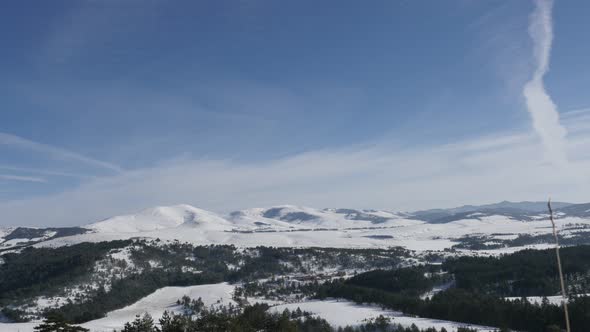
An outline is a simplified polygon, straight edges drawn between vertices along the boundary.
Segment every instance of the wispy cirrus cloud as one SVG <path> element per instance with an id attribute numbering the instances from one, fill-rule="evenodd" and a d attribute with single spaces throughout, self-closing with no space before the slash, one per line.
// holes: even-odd
<path id="1" fill-rule="evenodd" d="M 47 181 L 46 179 L 39 177 L 24 176 L 8 174 L 0 174 L 0 180 L 18 181 L 29 182 L 46 183 Z"/>
<path id="2" fill-rule="evenodd" d="M 95 221 L 113 215 L 126 213 L 150 206 L 186 203 L 214 211 L 223 212 L 254 206 L 268 206 L 285 203 L 321 207 L 380 208 L 395 210 L 408 210 L 485 203 L 503 200 L 544 200 L 549 193 L 561 200 L 579 202 L 587 201 L 587 188 L 590 184 L 590 176 L 586 173 L 590 165 L 590 156 L 586 156 L 584 151 L 590 151 L 590 141 L 582 135 L 569 139 L 566 146 L 572 156 L 567 173 L 556 172 L 555 167 L 538 157 L 544 146 L 535 134 L 505 133 L 427 147 L 400 148 L 388 141 L 342 148 L 317 150 L 266 161 L 247 162 L 234 160 L 185 158 L 170 160 L 153 167 L 126 171 L 114 175 L 92 179 L 75 188 L 41 197 L 10 201 L 0 203 L 0 214 L 13 223 L 34 224 L 40 220 L 49 225 L 78 225 Z"/>
<path id="3" fill-rule="evenodd" d="M 83 163 L 87 165 L 109 170 L 119 173 L 123 171 L 123 169 L 117 165 L 82 155 L 78 153 L 62 148 L 34 141 L 12 134 L 0 132 L 0 145 L 10 146 L 15 148 L 28 150 L 46 154 L 51 157 L 59 160 L 74 161 Z"/>
<path id="4" fill-rule="evenodd" d="M 94 176 L 69 172 L 65 172 L 52 170 L 39 169 L 26 167 L 19 167 L 3 165 L 0 165 L 0 170 L 5 170 L 31 174 L 37 174 L 53 176 L 66 177 L 84 179 L 88 179 L 96 177 Z"/>
<path id="5" fill-rule="evenodd" d="M 34 224 L 41 220 L 48 225 L 77 225 L 155 205 L 185 203 L 217 211 L 287 203 L 320 207 L 358 207 L 406 210 L 483 203 L 504 200 L 528 200 L 545 199 L 549 193 L 560 200 L 587 201 L 587 190 L 590 180 L 587 170 L 590 166 L 590 127 L 581 127 L 583 122 L 564 116 L 561 125 L 554 105 L 545 89 L 543 80 L 548 68 L 552 37 L 551 1 L 539 0 L 530 22 L 530 31 L 535 47 L 536 72 L 522 92 L 521 87 L 528 78 L 528 72 L 512 62 L 530 60 L 523 40 L 526 36 L 526 21 L 521 15 L 516 18 L 520 24 L 510 24 L 494 35 L 490 46 L 508 49 L 500 62 L 506 62 L 505 72 L 518 77 L 511 86 L 520 99 L 524 93 L 536 132 L 499 133 L 495 136 L 477 137 L 448 144 L 407 147 L 414 139 L 400 134 L 391 140 L 372 144 L 320 150 L 298 149 L 299 154 L 287 149 L 298 144 L 283 144 L 281 157 L 269 157 L 253 162 L 223 159 L 172 158 L 161 154 L 171 148 L 171 143 L 159 150 L 148 144 L 149 153 L 157 156 L 158 164 L 142 165 L 134 170 L 125 170 L 117 165 L 85 156 L 65 149 L 31 141 L 14 135 L 0 133 L 0 143 L 112 171 L 111 175 L 84 179 L 75 187 L 45 195 L 0 202 L 0 223 Z M 297 113 L 302 109 L 322 110 L 317 104 L 342 111 L 349 103 L 335 100 L 350 93 L 340 92 L 333 94 L 339 98 L 314 99 L 311 107 L 296 96 L 276 88 L 245 88 L 242 83 L 212 85 L 208 79 L 200 86 L 193 86 L 178 95 L 177 84 L 169 91 L 158 88 L 163 97 L 150 90 L 130 90 L 135 84 L 108 82 L 108 86 L 89 86 L 89 80 L 52 91 L 51 83 L 41 87 L 44 108 L 51 101 L 53 108 L 62 110 L 73 104 L 72 113 L 77 112 L 80 105 L 97 113 L 109 109 L 128 114 L 135 109 L 144 123 L 150 115 L 157 128 L 149 134 L 160 138 L 170 132 L 181 132 L 175 121 L 168 128 L 160 115 L 169 120 L 171 111 L 184 123 L 202 124 L 200 130 L 220 127 L 204 125 L 206 118 L 229 119 L 245 128 L 254 128 L 242 123 L 258 117 L 264 129 L 269 126 L 280 110 L 281 120 L 285 121 L 286 110 Z M 117 38 L 126 29 L 109 16 L 91 6 L 74 12 L 67 22 L 50 31 L 45 50 L 38 53 L 54 62 L 69 63 L 93 53 L 114 57 L 125 52 L 94 52 L 92 45 L 116 44 Z M 190 139 L 190 145 L 203 144 L 213 151 L 220 148 L 211 135 L 241 137 L 230 130 L 204 134 L 203 139 Z M 568 162 L 568 172 L 556 172 L 552 164 L 542 161 L 543 150 L 551 160 Z M 513 8 L 507 5 L 481 21 L 486 25 Z M 61 175 L 49 170 L 12 170 L 20 174 Z M 297 132 L 282 135 L 306 136 L 306 127 L 302 126 Z M 132 143 L 133 156 L 146 145 L 141 138 L 141 148 Z M 208 98 L 192 104 L 198 91 Z M 444 109 L 440 103 L 434 103 L 436 113 Z M 197 108 L 201 116 L 188 120 Z M 198 75 L 188 75 L 186 82 L 193 82 Z M 426 115 L 423 121 L 440 125 Z M 514 31 L 520 31 L 523 38 L 514 38 Z M 326 87 L 320 85 L 315 90 L 325 92 Z M 252 137 L 261 131 L 255 128 Z M 137 26 L 135 21 L 126 28 Z"/>

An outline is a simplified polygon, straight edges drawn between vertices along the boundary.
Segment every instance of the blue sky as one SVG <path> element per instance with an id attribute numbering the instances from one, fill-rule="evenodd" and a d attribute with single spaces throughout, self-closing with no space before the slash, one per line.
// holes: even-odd
<path id="1" fill-rule="evenodd" d="M 562 117 L 552 122 L 528 112 L 523 87 L 537 69 L 535 42 L 529 31 L 535 7 L 548 1 L 334 1 L 212 1 L 54 1 L 7 1 L 0 10 L 1 69 L 0 176 L 0 224 L 79 224 L 153 205 L 185 203 L 217 211 L 285 203 L 316 206 L 370 207 L 400 210 L 482 203 L 503 199 L 522 200 L 543 199 L 550 194 L 561 200 L 588 201 L 587 153 L 590 115 L 590 46 L 587 42 L 589 3 L 585 1 L 556 2 L 548 11 L 554 39 L 548 45 L 550 70 L 540 80 Z M 564 137 L 548 137 L 542 118 L 564 130 Z M 566 163 L 553 164 L 556 149 L 565 155 Z"/>

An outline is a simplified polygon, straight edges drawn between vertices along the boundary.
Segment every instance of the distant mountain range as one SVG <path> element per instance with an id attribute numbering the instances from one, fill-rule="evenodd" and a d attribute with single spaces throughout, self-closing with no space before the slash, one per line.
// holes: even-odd
<path id="1" fill-rule="evenodd" d="M 300 232 L 319 231 L 332 231 L 337 246 L 346 246 L 346 238 L 359 237 L 369 239 L 367 243 L 360 241 L 359 245 L 378 245 L 379 240 L 394 238 L 403 234 L 402 230 L 412 234 L 405 237 L 418 236 L 422 233 L 434 232 L 434 228 L 428 225 L 450 225 L 440 231 L 448 233 L 446 237 L 460 236 L 464 233 L 469 234 L 465 228 L 465 222 L 470 222 L 474 231 L 478 231 L 477 222 L 492 220 L 496 223 L 500 222 L 504 226 L 512 221 L 525 222 L 547 220 L 547 202 L 505 202 L 475 206 L 469 205 L 448 209 L 434 209 L 411 212 L 396 212 L 381 210 L 334 208 L 319 209 L 286 205 L 267 208 L 255 208 L 232 212 L 224 216 L 188 205 L 165 206 L 146 209 L 134 214 L 118 216 L 80 227 L 48 228 L 13 227 L 0 229 L 0 252 L 38 243 L 49 243 L 53 240 L 64 238 L 61 243 L 106 240 L 136 237 L 147 237 L 171 239 L 185 239 L 205 243 L 230 243 L 250 245 L 257 245 L 256 239 L 239 234 L 254 233 L 281 233 L 272 238 L 260 234 L 260 241 L 272 245 L 282 245 L 286 242 L 295 245 L 322 245 L 322 237 Z M 552 202 L 557 219 L 569 218 L 590 219 L 590 203 L 576 204 L 561 202 Z M 456 231 L 451 230 L 460 224 L 464 227 Z"/>
<path id="2" fill-rule="evenodd" d="M 542 215 L 548 214 L 548 209 L 547 202 L 531 202 L 527 201 L 521 202 L 515 202 L 503 201 L 498 203 L 482 205 L 467 205 L 455 208 L 445 209 L 434 209 L 418 211 L 409 213 L 411 217 L 431 223 L 444 223 L 464 219 L 468 216 L 477 213 L 484 215 L 503 215 L 518 220 L 531 220 Z M 583 218 L 590 217 L 590 203 L 577 204 L 562 202 L 552 202 L 552 207 L 558 216 L 562 217 L 564 216 L 579 217 Z"/>
<path id="3" fill-rule="evenodd" d="M 60 308 L 65 312 L 89 320 L 108 313 L 106 317 L 91 321 L 89 327 L 108 323 L 111 330 L 124 324 L 125 320 L 117 321 L 118 315 L 131 313 L 128 308 L 160 308 L 168 311 L 187 290 L 183 286 L 229 280 L 240 282 L 262 280 L 256 287 L 268 290 L 269 294 L 282 294 L 289 302 L 304 298 L 302 293 L 280 293 L 274 285 L 294 285 L 292 291 L 296 291 L 312 280 L 319 282 L 360 275 L 363 271 L 424 264 L 433 264 L 408 275 L 413 281 L 418 276 L 435 276 L 441 283 L 424 289 L 430 296 L 454 286 L 455 282 L 449 273 L 432 273 L 432 269 L 451 257 L 504 255 L 525 249 L 545 249 L 554 247 L 554 238 L 545 202 L 501 202 L 496 204 L 407 212 L 343 208 L 316 208 L 288 205 L 246 209 L 222 215 L 185 204 L 153 207 L 133 213 L 116 216 L 78 227 L 44 228 L 15 227 L 0 229 L 0 290 L 4 284 L 4 308 L 0 306 L 0 326 L 4 314 L 7 320 L 38 319 L 48 310 Z M 554 202 L 560 243 L 563 247 L 590 244 L 590 204 L 575 204 Z M 219 296 L 234 300 L 234 294 L 224 292 Z M 249 301 L 264 293 L 250 293 Z M 25 326 L 14 323 L 15 329 L 23 331 Z M 143 300 L 154 297 L 160 299 L 154 303 Z M 542 262 L 549 256 L 537 256 Z M 372 275 L 368 280 L 371 284 L 376 280 Z M 175 296 L 162 295 L 169 291 Z M 514 263 L 520 269 L 520 260 Z M 489 281 L 496 284 L 496 277 Z"/>

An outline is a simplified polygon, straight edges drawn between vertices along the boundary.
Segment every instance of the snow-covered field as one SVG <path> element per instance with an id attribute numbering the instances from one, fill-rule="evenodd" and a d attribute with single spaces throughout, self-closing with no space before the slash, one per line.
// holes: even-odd
<path id="1" fill-rule="evenodd" d="M 201 298 L 206 306 L 214 306 L 218 304 L 236 303 L 232 300 L 234 286 L 224 283 L 203 285 L 184 287 L 168 287 L 162 288 L 127 307 L 111 312 L 104 318 L 95 320 L 80 325 L 95 332 L 110 332 L 116 329 L 121 329 L 125 323 L 134 320 L 137 315 L 150 314 L 156 322 L 165 310 L 178 313 L 182 308 L 175 302 L 186 295 L 193 299 Z M 476 327 L 482 332 L 494 330 L 492 328 L 470 325 L 454 322 L 406 316 L 399 312 L 384 310 L 374 305 L 357 305 L 349 301 L 326 300 L 322 301 L 316 300 L 296 303 L 274 305 L 271 310 L 281 313 L 284 309 L 295 310 L 300 308 L 326 319 L 329 323 L 335 326 L 357 325 L 362 324 L 363 320 L 373 318 L 381 315 L 392 318 L 393 323 L 409 326 L 414 324 L 420 328 L 435 327 L 439 329 L 444 326 L 448 331 L 455 331 L 457 327 L 464 326 Z M 32 332 L 38 323 L 0 323 L 0 332 Z"/>
<path id="2" fill-rule="evenodd" d="M 232 294 L 234 287 L 226 283 L 213 284 L 184 287 L 168 287 L 162 288 L 133 304 L 124 308 L 111 312 L 104 318 L 92 321 L 82 325 L 92 331 L 110 331 L 121 328 L 125 322 L 133 321 L 136 315 L 150 314 L 156 322 L 165 310 L 178 313 L 181 311 L 181 307 L 177 305 L 176 301 L 186 295 L 193 299 L 201 298 L 204 304 L 207 306 L 215 305 L 220 303 L 225 304 L 234 303 L 232 299 Z"/>
<path id="3" fill-rule="evenodd" d="M 194 299 L 201 298 L 206 306 L 216 305 L 220 303 L 225 304 L 234 303 L 232 299 L 233 286 L 226 283 L 221 283 L 217 284 L 213 284 L 183 287 L 168 287 L 162 288 L 131 305 L 121 309 L 111 312 L 104 318 L 91 321 L 81 325 L 82 326 L 89 329 L 94 332 L 111 332 L 115 329 L 121 329 L 126 322 L 133 321 L 137 315 L 150 314 L 156 322 L 165 310 L 172 312 L 180 312 L 181 308 L 176 301 L 186 295 Z M 38 323 L 12 323 L 6 324 L 0 323 L 0 331 L 5 332 L 26 332 L 33 331 L 34 326 L 38 325 Z"/>
<path id="4" fill-rule="evenodd" d="M 408 218 L 406 214 L 383 211 L 339 209 L 318 209 L 290 206 L 283 206 L 266 209 L 250 209 L 236 212 L 223 216 L 187 205 L 149 208 L 134 214 L 114 217 L 85 226 L 91 233 L 62 237 L 40 242 L 34 245 L 40 247 L 54 247 L 81 243 L 136 238 L 159 239 L 164 242 L 173 241 L 188 242 L 196 245 L 231 244 L 240 248 L 263 246 L 286 247 L 365 248 L 384 248 L 398 246 L 417 251 L 415 257 L 428 256 L 430 251 L 441 251 L 457 244 L 457 240 L 465 236 L 478 236 L 488 243 L 505 240 L 513 240 L 520 235 L 542 235 L 551 233 L 550 223 L 544 217 L 530 218 L 526 221 L 513 219 L 503 215 L 470 214 L 461 219 L 444 223 L 432 223 Z M 231 301 L 233 286 L 226 284 L 217 284 L 187 287 L 165 287 L 125 308 L 111 312 L 107 317 L 83 324 L 92 331 L 111 331 L 134 319 L 135 315 L 147 312 L 157 319 L 165 310 L 179 311 L 176 301 L 184 295 L 194 298 L 200 297 L 208 305 L 221 301 L 226 304 Z M 294 309 L 299 308 L 315 313 L 337 326 L 360 324 L 363 319 L 382 315 L 393 317 L 393 322 L 405 325 L 415 324 L 421 328 L 432 327 L 454 330 L 463 324 L 405 316 L 398 312 L 383 310 L 378 307 L 356 305 L 350 302 L 331 300 L 283 304 L 272 302 L 273 310 Z M 129 248 L 110 252 L 108 261 L 98 263 L 95 275 L 120 265 L 118 272 L 121 276 L 134 266 L 129 257 Z M 584 218 L 563 216 L 555 221 L 562 234 L 567 237 L 576 232 L 590 232 L 590 218 Z M 526 246 L 473 251 L 465 249 L 446 253 L 468 255 L 494 255 L 513 252 L 526 248 L 543 249 L 551 244 L 535 244 Z M 36 323 L 0 324 L 0 331 L 32 331 Z M 40 309 L 55 306 L 68 299 L 59 297 L 51 298 L 38 297 L 35 302 Z M 3 243 L 5 249 L 20 250 L 11 248 L 17 238 Z M 11 229 L 1 229 L 0 238 L 10 233 Z M 558 302 L 559 298 L 551 297 L 550 302 Z M 529 298 L 533 302 L 540 302 L 540 298 Z M 154 268 L 158 262 L 149 262 Z M 432 295 L 437 289 L 423 296 Z M 119 261 L 126 264 L 114 264 Z"/>
<path id="5" fill-rule="evenodd" d="M 413 324 L 422 329 L 433 327 L 439 329 L 443 327 L 450 331 L 455 331 L 459 327 L 469 327 L 476 328 L 482 332 L 495 330 L 494 328 L 433 319 L 406 316 L 399 312 L 384 310 L 379 307 L 370 305 L 358 305 L 352 302 L 343 300 L 329 300 L 321 301 L 317 300 L 304 302 L 279 305 L 271 309 L 281 313 L 284 309 L 295 310 L 299 308 L 304 311 L 307 311 L 327 320 L 330 324 L 336 327 L 341 326 L 353 326 L 362 324 L 364 320 L 377 317 L 380 315 L 391 318 L 393 323 L 405 326 L 410 326 Z"/>
<path id="6" fill-rule="evenodd" d="M 36 242 L 46 240 L 54 236 L 57 233 L 54 231 L 45 231 L 40 237 L 28 238 L 14 238 L 7 240 L 2 239 L 9 234 L 17 228 L 13 227 L 11 228 L 0 228 L 0 249 L 5 249 L 18 246 L 20 244 L 31 242 Z"/>

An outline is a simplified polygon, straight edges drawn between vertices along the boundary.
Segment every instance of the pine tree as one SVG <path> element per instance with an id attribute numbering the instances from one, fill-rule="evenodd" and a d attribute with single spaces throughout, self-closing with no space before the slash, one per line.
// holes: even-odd
<path id="1" fill-rule="evenodd" d="M 40 332 L 86 332 L 90 330 L 77 326 L 68 324 L 63 317 L 57 314 L 50 314 L 44 319 L 43 323 L 35 327 L 34 330 Z"/>
<path id="2" fill-rule="evenodd" d="M 126 323 L 122 332 L 156 332 L 159 330 L 155 326 L 152 318 L 149 314 L 145 313 L 143 317 L 136 315 L 136 319 L 131 323 Z"/>

